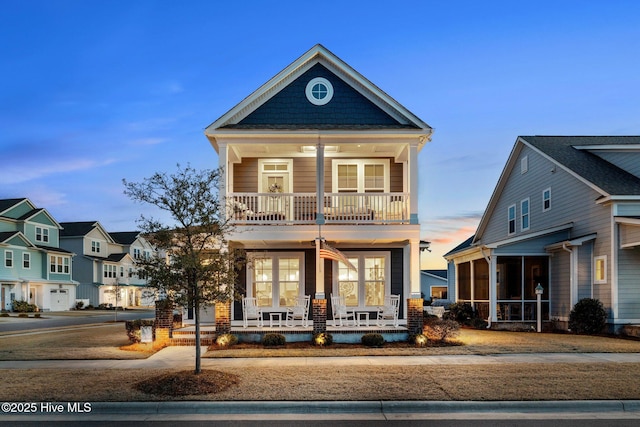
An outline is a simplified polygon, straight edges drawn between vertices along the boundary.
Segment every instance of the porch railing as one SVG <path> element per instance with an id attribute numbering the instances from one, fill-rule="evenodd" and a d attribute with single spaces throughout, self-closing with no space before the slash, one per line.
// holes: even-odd
<path id="1" fill-rule="evenodd" d="M 315 193 L 228 193 L 227 198 L 229 213 L 233 221 L 238 224 L 258 224 L 262 225 L 285 224 L 315 224 L 317 213 L 317 198 Z M 323 200 L 323 211 L 326 224 L 352 224 L 356 223 L 391 224 L 398 224 L 409 223 L 409 198 L 407 193 L 325 193 Z"/>

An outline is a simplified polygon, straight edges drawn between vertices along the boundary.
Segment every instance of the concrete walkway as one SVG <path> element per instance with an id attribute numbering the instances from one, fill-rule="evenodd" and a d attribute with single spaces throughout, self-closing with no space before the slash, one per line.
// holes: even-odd
<path id="1" fill-rule="evenodd" d="M 640 353 L 525 353 L 521 354 L 459 355 L 417 356 L 363 356 L 341 357 L 286 357 L 264 358 L 202 358 L 202 368 L 240 367 L 248 365 L 268 367 L 297 366 L 339 366 L 450 365 L 502 364 L 531 363 L 640 363 Z M 163 349 L 146 359 L 120 360 L 44 360 L 22 361 L 0 361 L 0 369 L 93 369 L 190 368 L 194 365 L 195 355 L 194 347 L 184 346 L 171 346 Z M 202 354 L 206 354 L 207 348 L 202 346 Z"/>

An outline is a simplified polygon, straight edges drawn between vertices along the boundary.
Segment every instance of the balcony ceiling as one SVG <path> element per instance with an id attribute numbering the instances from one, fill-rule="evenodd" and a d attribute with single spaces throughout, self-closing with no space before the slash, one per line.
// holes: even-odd
<path id="1" fill-rule="evenodd" d="M 230 147 L 238 158 L 249 157 L 316 157 L 316 149 L 314 145 L 310 145 L 282 143 L 265 143 L 263 144 L 231 144 Z M 385 143 L 347 144 L 325 145 L 325 157 L 396 157 L 400 155 L 406 147 L 406 144 L 391 144 L 387 142 Z"/>

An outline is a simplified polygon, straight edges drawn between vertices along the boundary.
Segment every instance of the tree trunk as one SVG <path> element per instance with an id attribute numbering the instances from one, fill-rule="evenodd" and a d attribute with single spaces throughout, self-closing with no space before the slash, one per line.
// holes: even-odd
<path id="1" fill-rule="evenodd" d="M 194 293 L 194 306 L 195 314 L 194 312 L 195 326 L 195 343 L 196 349 L 195 360 L 195 369 L 194 374 L 201 374 L 201 363 L 200 330 L 200 321 L 199 304 L 200 306 L 199 296 L 197 290 Z"/>

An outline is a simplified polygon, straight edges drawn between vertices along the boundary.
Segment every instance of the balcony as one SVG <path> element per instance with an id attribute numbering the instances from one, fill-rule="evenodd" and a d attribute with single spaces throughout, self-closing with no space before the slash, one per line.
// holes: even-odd
<path id="1" fill-rule="evenodd" d="M 317 193 L 228 193 L 227 197 L 232 222 L 238 225 L 309 225 L 316 224 L 317 202 Z M 410 219 L 408 202 L 410 197 L 405 193 L 324 193 L 323 212 L 326 224 L 410 224 Z"/>

